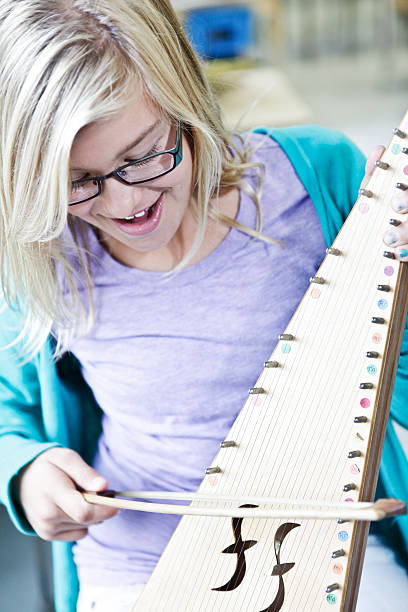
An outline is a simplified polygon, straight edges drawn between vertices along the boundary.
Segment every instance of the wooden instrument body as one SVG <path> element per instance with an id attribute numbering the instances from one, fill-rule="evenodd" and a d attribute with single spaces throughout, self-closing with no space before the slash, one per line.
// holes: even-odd
<path id="1" fill-rule="evenodd" d="M 269 360 L 279 362 L 279 367 L 265 367 L 254 387 L 264 392 L 250 394 L 226 439 L 234 441 L 235 445 L 221 449 L 212 463 L 222 471 L 204 477 L 199 492 L 211 495 L 271 496 L 311 500 L 345 501 L 372 500 L 374 495 L 406 312 L 408 282 L 406 266 L 384 257 L 383 233 L 389 228 L 389 216 L 397 217 L 389 205 L 397 193 L 395 183 L 404 181 L 404 169 L 408 162 L 408 156 L 400 151 L 404 143 L 395 135 L 381 160 L 390 166 L 386 169 L 378 168 L 354 207 L 333 246 L 340 254 L 328 254 L 316 275 L 325 283 L 312 282 L 285 332 L 294 338 L 280 340 Z M 352 612 L 355 606 L 369 523 L 310 520 L 192 517 L 183 518 L 132 612 L 279 612 L 315 612 L 329 610 Z M 192 505 L 204 508 L 214 502 L 193 501 Z M 407 115 L 399 127 L 408 131 Z M 378 354 L 378 358 L 367 357 L 367 351 Z M 388 291 L 378 290 L 379 285 L 390 287 Z M 373 387 L 361 389 L 362 382 Z M 334 559 L 335 551 L 344 551 Z"/>

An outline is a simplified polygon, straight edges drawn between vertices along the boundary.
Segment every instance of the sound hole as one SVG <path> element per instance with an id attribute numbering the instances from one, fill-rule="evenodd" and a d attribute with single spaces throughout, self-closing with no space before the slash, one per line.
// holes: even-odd
<path id="1" fill-rule="evenodd" d="M 257 540 L 243 540 L 241 532 L 243 518 L 232 518 L 232 528 L 235 541 L 221 552 L 225 554 L 237 554 L 237 560 L 236 567 L 233 575 L 224 585 L 211 589 L 214 591 L 231 591 L 235 589 L 243 582 L 246 571 L 246 564 L 245 551 L 251 548 L 257 544 Z M 279 584 L 278 591 L 273 602 L 266 608 L 259 612 L 279 612 L 283 605 L 285 597 L 285 588 L 283 579 L 283 575 L 285 574 L 295 566 L 295 562 L 283 563 L 280 562 L 281 547 L 287 535 L 295 528 L 301 525 L 297 523 L 284 523 L 277 528 L 274 538 L 274 547 L 276 562 L 272 570 L 271 576 L 279 576 Z M 254 508 L 259 506 L 248 504 L 240 506 L 242 508 Z"/>

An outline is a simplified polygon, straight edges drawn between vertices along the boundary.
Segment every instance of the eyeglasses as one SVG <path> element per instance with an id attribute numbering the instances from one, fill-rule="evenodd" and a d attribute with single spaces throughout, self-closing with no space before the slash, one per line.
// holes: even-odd
<path id="1" fill-rule="evenodd" d="M 167 174 L 176 168 L 182 160 L 182 151 L 181 124 L 178 120 L 176 131 L 176 140 L 174 148 L 156 153 L 153 153 L 119 167 L 106 175 L 102 176 L 87 177 L 83 179 L 72 181 L 69 196 L 69 206 L 82 203 L 97 197 L 102 193 L 102 181 L 108 178 L 112 177 L 127 185 L 133 185 L 146 182 L 151 181 Z"/>

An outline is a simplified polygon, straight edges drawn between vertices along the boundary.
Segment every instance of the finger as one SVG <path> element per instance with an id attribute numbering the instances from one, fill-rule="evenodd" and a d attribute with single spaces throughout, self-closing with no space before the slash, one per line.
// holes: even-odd
<path id="1" fill-rule="evenodd" d="M 108 485 L 107 479 L 102 476 L 93 468 L 86 463 L 78 453 L 69 449 L 61 448 L 55 448 L 55 453 L 48 455 L 48 460 L 60 469 L 66 472 L 75 483 L 84 490 L 97 491 L 102 491 L 106 489 Z"/>
<path id="2" fill-rule="evenodd" d="M 400 214 L 405 214 L 408 210 L 408 191 L 406 191 L 399 194 L 394 197 L 393 198 L 391 202 L 391 206 L 395 212 L 399 213 Z"/>
<path id="3" fill-rule="evenodd" d="M 55 524 L 54 529 L 54 533 L 59 533 L 57 532 L 63 531 L 82 528 L 86 529 L 92 526 L 101 524 L 104 521 L 98 520 L 93 520 L 83 523 L 79 523 L 73 520 L 67 515 L 63 512 L 64 516 L 62 519 L 61 514 L 59 520 Z"/>
<path id="4" fill-rule="evenodd" d="M 383 235 L 383 240 L 387 247 L 391 247 L 396 258 L 402 261 L 408 261 L 408 221 L 400 225 L 389 230 Z"/>
<path id="5" fill-rule="evenodd" d="M 81 492 L 67 486 L 59 490 L 55 500 L 57 505 L 63 512 L 67 521 L 71 520 L 80 525 L 86 525 L 105 520 L 114 516 L 118 511 L 118 509 L 94 504 L 90 504 L 86 502 Z"/>
<path id="6" fill-rule="evenodd" d="M 72 541 L 76 541 L 83 538 L 87 535 L 88 531 L 87 529 L 72 529 L 71 525 L 71 529 L 63 530 L 57 533 L 51 538 L 52 540 L 65 541 L 67 542 Z"/>
<path id="7" fill-rule="evenodd" d="M 397 259 L 401 261 L 406 262 L 408 261 L 408 244 L 400 247 L 395 250 L 395 255 Z"/>
<path id="8" fill-rule="evenodd" d="M 385 151 L 385 147 L 381 145 L 377 145 L 373 150 L 368 157 L 366 162 L 365 169 L 365 175 L 360 186 L 364 188 L 370 179 L 376 167 L 375 164 L 381 157 Z"/>

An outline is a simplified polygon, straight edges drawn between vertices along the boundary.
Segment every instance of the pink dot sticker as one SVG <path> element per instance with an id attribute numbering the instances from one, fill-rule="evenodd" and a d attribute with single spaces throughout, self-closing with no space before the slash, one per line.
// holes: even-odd
<path id="1" fill-rule="evenodd" d="M 208 477 L 208 481 L 211 486 L 213 486 L 217 485 L 218 481 L 217 476 L 213 475 L 211 475 Z"/>
<path id="2" fill-rule="evenodd" d="M 348 502 L 354 502 L 354 499 L 349 497 L 350 498 L 345 498 L 345 500 L 343 501 Z"/>
<path id="3" fill-rule="evenodd" d="M 318 299 L 320 297 L 321 293 L 321 291 L 317 288 L 313 288 L 311 292 L 311 297 L 314 299 Z"/>
<path id="4" fill-rule="evenodd" d="M 369 210 L 369 203 L 364 201 L 359 204 L 359 209 L 362 214 L 364 214 L 368 212 Z"/>
<path id="5" fill-rule="evenodd" d="M 360 401 L 361 408 L 362 407 L 366 409 L 370 407 L 370 400 L 367 398 L 362 398 Z"/>
<path id="6" fill-rule="evenodd" d="M 254 401 L 254 405 L 257 406 L 258 406 L 262 403 L 262 399 L 258 396 Z"/>
<path id="7" fill-rule="evenodd" d="M 333 572 L 336 574 L 341 574 L 343 572 L 343 568 L 342 564 L 338 563 L 335 563 L 333 566 Z"/>
<path id="8" fill-rule="evenodd" d="M 381 343 L 382 339 L 382 335 L 378 333 L 375 333 L 372 337 L 372 341 L 376 344 L 377 344 Z"/>
<path id="9" fill-rule="evenodd" d="M 404 167 L 403 170 L 404 174 L 407 175 L 408 175 L 408 165 Z"/>
<path id="10" fill-rule="evenodd" d="M 360 470 L 357 464 L 352 464 L 350 467 L 350 472 L 355 475 L 359 473 L 360 471 Z"/>
<path id="11" fill-rule="evenodd" d="M 387 276 L 392 276 L 394 273 L 394 268 L 391 266 L 386 266 L 384 269 L 384 274 Z"/>

